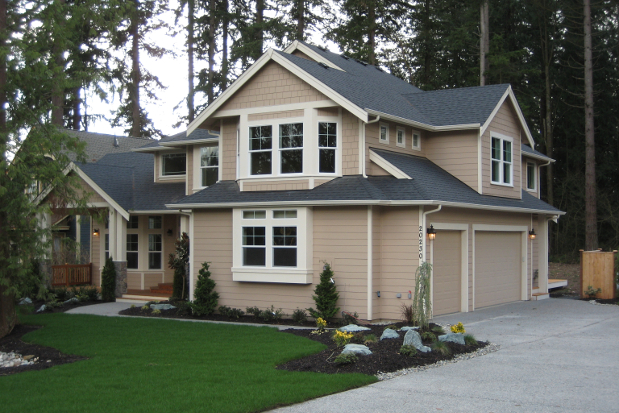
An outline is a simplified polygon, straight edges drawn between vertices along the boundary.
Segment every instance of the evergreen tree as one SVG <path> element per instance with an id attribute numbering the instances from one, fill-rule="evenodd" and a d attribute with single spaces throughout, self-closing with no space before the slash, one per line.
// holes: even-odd
<path id="1" fill-rule="evenodd" d="M 116 270 L 111 255 L 105 262 L 105 264 L 101 274 L 101 290 L 102 300 L 105 302 L 116 302 Z"/>
<path id="2" fill-rule="evenodd" d="M 313 318 L 322 318 L 327 321 L 334 317 L 338 312 L 340 308 L 336 307 L 339 296 L 333 279 L 334 274 L 329 263 L 325 263 L 322 273 L 320 275 L 320 282 L 316 287 L 314 291 L 316 293 L 312 297 L 316 304 L 316 309 L 309 308 L 307 310 Z"/>
<path id="3" fill-rule="evenodd" d="M 200 269 L 194 293 L 194 300 L 192 304 L 193 312 L 197 315 L 209 315 L 213 313 L 217 307 L 219 295 L 214 289 L 216 284 L 210 277 L 211 273 L 209 270 L 209 262 L 204 262 L 201 269 Z"/>
<path id="4" fill-rule="evenodd" d="M 169 268 L 174 269 L 173 292 L 173 297 L 183 300 L 187 300 L 187 269 L 189 262 L 189 238 L 187 234 L 183 232 L 180 238 L 175 243 L 175 253 L 170 253 L 168 263 Z"/>

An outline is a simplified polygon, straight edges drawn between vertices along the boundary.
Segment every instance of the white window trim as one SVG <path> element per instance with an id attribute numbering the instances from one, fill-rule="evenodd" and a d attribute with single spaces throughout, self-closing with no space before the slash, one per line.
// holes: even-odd
<path id="1" fill-rule="evenodd" d="M 414 150 L 421 150 L 421 134 L 419 131 L 415 130 L 413 130 L 411 136 L 411 148 Z M 418 144 L 416 147 L 414 144 L 414 135 L 417 135 L 418 137 Z"/>
<path id="2" fill-rule="evenodd" d="M 537 192 L 537 180 L 538 182 L 537 175 L 538 175 L 536 163 L 527 161 L 526 164 L 525 186 L 525 189 L 529 192 Z M 534 185 L 533 189 L 528 187 L 529 170 L 528 166 L 532 164 L 534 173 L 533 180 Z"/>
<path id="3" fill-rule="evenodd" d="M 158 172 L 159 180 L 178 180 L 185 179 L 187 174 L 187 156 L 186 151 L 176 151 L 163 153 L 158 154 L 159 158 L 159 170 Z M 179 154 L 185 154 L 185 174 L 171 175 L 163 175 L 163 157 L 166 155 L 176 155 Z"/>
<path id="4" fill-rule="evenodd" d="M 494 185 L 508 187 L 514 187 L 514 172 L 515 164 L 514 160 L 516 159 L 514 141 L 511 137 L 494 132 L 491 132 L 490 137 L 489 148 L 490 172 L 489 170 L 491 184 Z M 492 172 L 492 164 L 493 160 L 492 155 L 492 138 L 500 139 L 500 150 L 501 156 L 499 172 L 499 181 L 493 181 Z M 503 166 L 505 162 L 503 159 L 503 141 L 508 141 L 512 143 L 511 154 L 510 182 L 509 184 L 502 182 L 504 181 Z"/>
<path id="5" fill-rule="evenodd" d="M 312 268 L 313 256 L 312 241 L 313 233 L 312 212 L 311 208 L 259 208 L 255 210 L 266 210 L 266 219 L 243 219 L 243 211 L 252 209 L 233 209 L 233 258 L 232 277 L 233 281 L 299 284 L 311 284 L 313 279 L 313 272 Z M 297 267 L 276 267 L 272 266 L 273 254 L 273 228 L 279 226 L 297 226 Z M 261 226 L 265 227 L 265 235 L 266 263 L 265 267 L 243 266 L 242 228 L 249 226 L 257 227 Z M 296 209 L 298 218 L 273 218 L 273 210 Z"/>
<path id="6" fill-rule="evenodd" d="M 341 122 L 335 118 L 327 119 L 329 118 L 320 118 L 316 123 L 316 141 L 315 148 L 316 146 L 316 151 L 313 163 L 315 164 L 316 176 L 339 176 L 341 173 L 341 159 L 340 152 L 342 137 L 340 126 Z M 335 150 L 335 172 L 331 173 L 327 172 L 319 172 L 320 152 L 321 149 L 330 149 L 332 148 L 322 147 L 319 146 L 319 123 L 336 123 L 336 145 L 333 149 Z"/>
<path id="7" fill-rule="evenodd" d="M 406 135 L 405 128 L 403 127 L 396 127 L 396 146 L 404 148 L 406 147 Z M 398 143 L 398 136 L 399 132 L 402 132 L 402 143 Z"/>
<path id="8" fill-rule="evenodd" d="M 389 128 L 390 130 L 389 124 L 384 123 L 380 122 L 379 124 L 378 137 L 379 143 L 385 144 L 389 144 Z M 385 127 L 386 129 L 386 133 L 385 135 L 386 139 L 382 139 L 382 132 L 381 134 L 382 127 Z"/>
<path id="9" fill-rule="evenodd" d="M 278 139 L 277 144 L 278 158 L 277 171 L 277 175 L 286 177 L 291 176 L 302 176 L 307 166 L 305 162 L 306 142 L 306 127 L 304 121 L 294 122 L 290 122 L 284 121 L 276 123 Z M 304 144 L 300 147 L 282 148 L 281 145 L 280 126 L 290 124 L 298 124 L 298 123 L 302 124 L 303 133 L 302 138 Z M 281 161 L 283 152 L 292 150 L 302 150 L 302 163 L 301 167 L 302 171 L 293 173 L 286 173 L 282 172 L 282 166 Z"/>

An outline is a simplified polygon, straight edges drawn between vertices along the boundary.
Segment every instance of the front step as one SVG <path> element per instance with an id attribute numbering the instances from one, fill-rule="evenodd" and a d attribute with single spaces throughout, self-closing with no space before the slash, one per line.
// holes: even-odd
<path id="1" fill-rule="evenodd" d="M 173 284 L 171 283 L 159 283 L 157 287 L 150 287 L 150 289 L 151 293 L 160 294 L 166 294 L 168 297 L 173 295 Z"/>
<path id="2" fill-rule="evenodd" d="M 537 301 L 550 298 L 550 297 L 549 293 L 533 293 L 532 296 L 531 300 Z"/>

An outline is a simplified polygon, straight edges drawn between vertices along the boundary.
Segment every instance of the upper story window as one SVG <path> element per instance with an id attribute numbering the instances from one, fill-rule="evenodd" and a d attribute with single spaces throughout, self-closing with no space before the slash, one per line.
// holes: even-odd
<path id="1" fill-rule="evenodd" d="M 218 179 L 218 174 L 219 170 L 218 165 L 218 146 L 200 147 L 200 160 L 201 182 L 201 186 L 204 187 L 212 185 L 216 183 Z"/>
<path id="2" fill-rule="evenodd" d="M 415 149 L 420 149 L 420 143 L 421 141 L 419 132 L 413 131 L 412 136 L 412 148 Z"/>
<path id="3" fill-rule="evenodd" d="M 491 181 L 495 184 L 513 186 L 513 175 L 512 152 L 512 139 L 508 137 L 496 134 L 493 134 L 491 138 Z"/>
<path id="4" fill-rule="evenodd" d="M 272 126 L 264 126 L 250 127 L 249 129 L 250 137 L 249 135 L 250 142 L 249 149 L 250 151 L 251 175 L 257 175 L 272 174 L 272 141 L 273 135 L 272 130 Z"/>
<path id="5" fill-rule="evenodd" d="M 535 191 L 536 189 L 537 184 L 536 173 L 536 167 L 535 163 L 529 162 L 527 162 L 527 190 L 531 191 Z"/>
<path id="6" fill-rule="evenodd" d="M 127 222 L 127 229 L 138 229 L 139 227 L 139 216 L 135 215 L 131 215 L 133 216 L 130 216 L 128 221 Z"/>
<path id="7" fill-rule="evenodd" d="M 303 123 L 295 123 L 291 124 L 279 124 L 279 139 L 281 170 L 281 174 L 296 173 L 303 173 Z"/>
<path id="8" fill-rule="evenodd" d="M 162 227 L 162 217 L 160 216 L 149 216 L 148 219 L 148 229 L 161 229 Z"/>
<path id="9" fill-rule="evenodd" d="M 175 154 L 165 154 L 161 155 L 161 160 L 162 164 L 161 169 L 161 176 L 171 176 L 186 175 L 186 153 L 177 153 Z"/>
<path id="10" fill-rule="evenodd" d="M 396 145 L 399 147 L 405 147 L 406 145 L 405 136 L 405 132 L 404 128 L 402 128 L 398 127 L 396 130 Z"/>
<path id="11" fill-rule="evenodd" d="M 319 122 L 318 138 L 319 156 L 319 173 L 336 173 L 336 160 L 337 140 L 337 123 L 333 122 Z"/>
<path id="12" fill-rule="evenodd" d="M 381 123 L 379 127 L 379 142 L 388 144 L 389 142 L 389 127 L 387 124 L 383 124 Z"/>

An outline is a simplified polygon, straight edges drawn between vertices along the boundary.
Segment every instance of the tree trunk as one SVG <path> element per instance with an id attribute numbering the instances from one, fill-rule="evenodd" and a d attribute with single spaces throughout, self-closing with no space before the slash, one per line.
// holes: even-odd
<path id="1" fill-rule="evenodd" d="M 253 58 L 257 60 L 261 55 L 263 51 L 264 43 L 264 31 L 263 27 L 264 17 L 264 0 L 256 0 L 256 17 L 255 22 L 258 28 L 256 35 L 257 41 L 258 41 L 258 45 L 256 49 L 256 54 Z"/>
<path id="2" fill-rule="evenodd" d="M 368 4 L 369 8 L 368 15 L 369 20 L 369 24 L 368 37 L 370 50 L 369 51 L 369 64 L 376 65 L 376 58 L 375 54 L 376 44 L 376 6 L 375 1 L 370 1 Z"/>
<path id="3" fill-rule="evenodd" d="M 0 160 L 5 160 L 6 145 L 8 144 L 8 140 L 6 128 L 7 118 L 6 110 L 7 98 L 6 90 L 7 82 L 7 74 L 6 57 L 0 58 Z M 0 54 L 0 56 L 5 56 L 4 51 L 6 46 L 7 26 L 7 0 L 0 0 L 0 50 L 4 52 Z"/>
<path id="4" fill-rule="evenodd" d="M 593 95 L 593 82 L 591 25 L 590 0 L 584 0 L 584 69 L 585 97 L 585 138 L 586 142 L 585 151 L 585 160 L 586 164 L 585 181 L 585 246 L 586 250 L 593 250 L 598 248 L 597 219 L 596 179 L 595 162 L 594 116 Z"/>
<path id="5" fill-rule="evenodd" d="M 480 86 L 485 86 L 487 82 L 486 81 L 487 72 L 489 68 L 489 62 L 487 58 L 489 51 L 489 7 L 488 0 L 482 2 L 480 9 L 480 77 Z"/>
<path id="6" fill-rule="evenodd" d="M 220 87 L 222 92 L 227 89 L 228 75 L 229 70 L 228 59 L 228 47 L 229 25 L 229 5 L 228 0 L 222 0 L 222 12 L 223 16 L 222 21 L 222 62 L 221 79 L 221 83 Z"/>
<path id="7" fill-rule="evenodd" d="M 13 295 L 5 295 L 6 287 L 0 285 L 0 338 L 1 338 L 9 334 L 18 323 L 18 319 L 16 315 L 15 308 L 15 303 Z"/>
<path id="8" fill-rule="evenodd" d="M 58 32 L 62 30 L 62 26 L 64 26 L 64 20 L 63 16 L 64 10 L 65 0 L 59 0 L 57 7 L 60 7 L 60 12 L 56 16 L 58 20 L 54 22 L 54 31 L 57 35 L 54 41 L 53 52 L 55 64 L 55 67 L 53 71 L 56 80 L 53 84 L 51 103 L 52 103 L 51 124 L 62 127 L 64 125 L 64 102 L 65 96 L 63 86 L 63 82 L 57 78 L 64 74 L 64 70 L 60 70 L 64 67 L 64 48 L 62 44 L 60 44 L 62 36 Z"/>
<path id="9" fill-rule="evenodd" d="M 305 24 L 305 0 L 297 0 L 297 40 L 304 40 Z"/>
<path id="10" fill-rule="evenodd" d="M 208 34 L 209 32 L 208 64 L 208 88 L 207 92 L 208 104 L 212 103 L 214 99 L 214 70 L 215 60 L 214 62 L 216 44 L 216 40 L 215 36 L 216 32 L 216 0 L 209 0 L 209 27 Z"/>
<path id="11" fill-rule="evenodd" d="M 194 21 L 195 5 L 194 0 L 188 0 L 188 38 L 187 42 L 188 64 L 188 95 L 187 99 L 188 113 L 188 121 L 191 122 L 195 119 L 194 94 Z"/>
<path id="12" fill-rule="evenodd" d="M 132 50 L 131 49 L 132 65 L 130 91 L 131 106 L 132 112 L 132 119 L 131 136 L 136 137 L 140 137 L 142 134 L 141 115 L 140 110 L 139 91 L 140 83 L 139 50 L 140 37 L 139 30 L 139 0 L 135 0 L 135 9 L 131 20 Z"/>
<path id="13" fill-rule="evenodd" d="M 73 111 L 72 128 L 75 130 L 80 130 L 81 124 L 81 113 L 80 111 L 81 107 L 81 103 L 80 94 L 81 88 L 77 86 L 74 90 L 73 107 Z"/>

